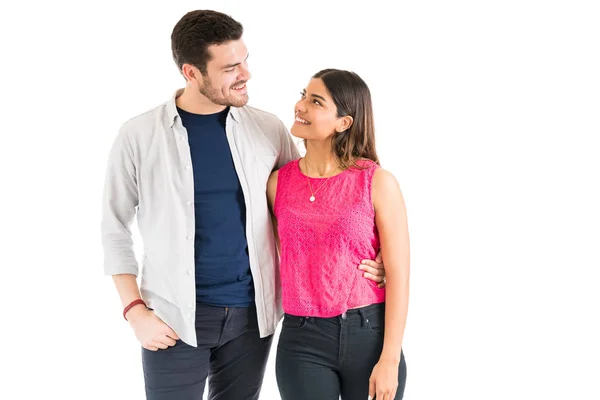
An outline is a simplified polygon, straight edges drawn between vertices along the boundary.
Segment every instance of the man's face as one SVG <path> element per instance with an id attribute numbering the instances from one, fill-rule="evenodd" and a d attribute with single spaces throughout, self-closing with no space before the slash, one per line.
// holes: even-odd
<path id="1" fill-rule="evenodd" d="M 219 45 L 210 45 L 209 50 L 212 55 L 212 59 L 207 63 L 207 73 L 201 76 L 199 84 L 199 89 L 200 93 L 213 103 L 218 105 L 238 107 L 244 106 L 248 101 L 248 97 L 246 83 L 251 77 L 247 64 L 248 52 L 242 39 L 228 42 Z"/>

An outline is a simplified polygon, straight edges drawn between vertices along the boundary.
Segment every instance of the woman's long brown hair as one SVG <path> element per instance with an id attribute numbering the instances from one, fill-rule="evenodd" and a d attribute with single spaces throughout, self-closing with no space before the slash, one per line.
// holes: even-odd
<path id="1" fill-rule="evenodd" d="M 369 159 L 379 164 L 375 146 L 374 126 L 371 94 L 367 85 L 358 74 L 349 71 L 334 69 L 325 69 L 316 73 L 313 77 L 322 80 L 333 100 L 337 108 L 338 117 L 350 116 L 354 119 L 351 127 L 345 131 L 337 133 L 332 137 L 332 148 L 340 167 L 344 169 L 351 167 L 361 168 L 355 162 L 360 159 Z"/>

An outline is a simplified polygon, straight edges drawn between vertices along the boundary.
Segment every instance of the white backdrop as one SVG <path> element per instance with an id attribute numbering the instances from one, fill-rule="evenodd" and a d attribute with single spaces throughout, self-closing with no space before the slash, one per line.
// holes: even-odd
<path id="1" fill-rule="evenodd" d="M 0 10 L 1 70 L 1 259 L 2 334 L 0 399 L 144 399 L 139 345 L 121 314 L 121 306 L 110 278 L 103 276 L 100 237 L 100 202 L 107 152 L 122 122 L 167 100 L 183 83 L 170 56 L 170 32 L 176 22 L 189 9 L 212 8 L 229 13 L 244 24 L 253 77 L 249 84 L 250 104 L 278 115 L 290 127 L 294 102 L 312 74 L 325 67 L 352 69 L 369 83 L 374 99 L 378 147 L 383 166 L 393 172 L 401 184 L 408 208 L 412 251 L 410 308 L 404 346 L 409 370 L 405 400 L 600 399 L 599 269 L 600 265 L 600 73 L 600 13 L 597 1 L 506 0 L 502 1 L 426 0 L 393 3 L 394 11 L 378 2 L 326 1 L 218 1 L 136 1 L 3 3 Z M 273 364 L 274 346 L 260 399 L 278 399 Z"/>

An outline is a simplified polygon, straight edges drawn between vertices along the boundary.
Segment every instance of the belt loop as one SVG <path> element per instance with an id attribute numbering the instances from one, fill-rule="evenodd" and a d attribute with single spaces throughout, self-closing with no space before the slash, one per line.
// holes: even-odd
<path id="1" fill-rule="evenodd" d="M 358 309 L 359 314 L 361 318 L 361 327 L 365 327 L 365 325 L 369 322 L 363 309 Z"/>

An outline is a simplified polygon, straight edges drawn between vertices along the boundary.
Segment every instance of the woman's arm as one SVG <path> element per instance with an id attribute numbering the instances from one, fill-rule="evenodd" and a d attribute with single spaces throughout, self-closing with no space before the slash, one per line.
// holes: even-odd
<path id="1" fill-rule="evenodd" d="M 401 358 L 401 351 L 408 310 L 409 288 L 409 271 L 410 259 L 408 225 L 405 204 L 398 182 L 392 174 L 379 167 L 373 178 L 372 193 L 372 199 L 375 210 L 375 221 L 379 234 L 383 259 L 385 260 L 386 286 L 384 343 L 378 364 L 374 369 L 371 379 L 372 389 L 377 391 L 377 398 L 380 398 L 380 390 L 384 393 L 391 390 L 395 393 L 397 382 L 398 368 Z M 394 390 L 389 388 L 390 381 L 395 382 Z"/>
<path id="2" fill-rule="evenodd" d="M 278 253 L 280 253 L 280 243 L 279 239 L 278 234 L 277 220 L 274 214 L 274 207 L 275 197 L 277 189 L 278 170 L 272 172 L 268 180 L 267 185 L 267 197 L 269 208 L 271 215 L 271 219 Z"/>

